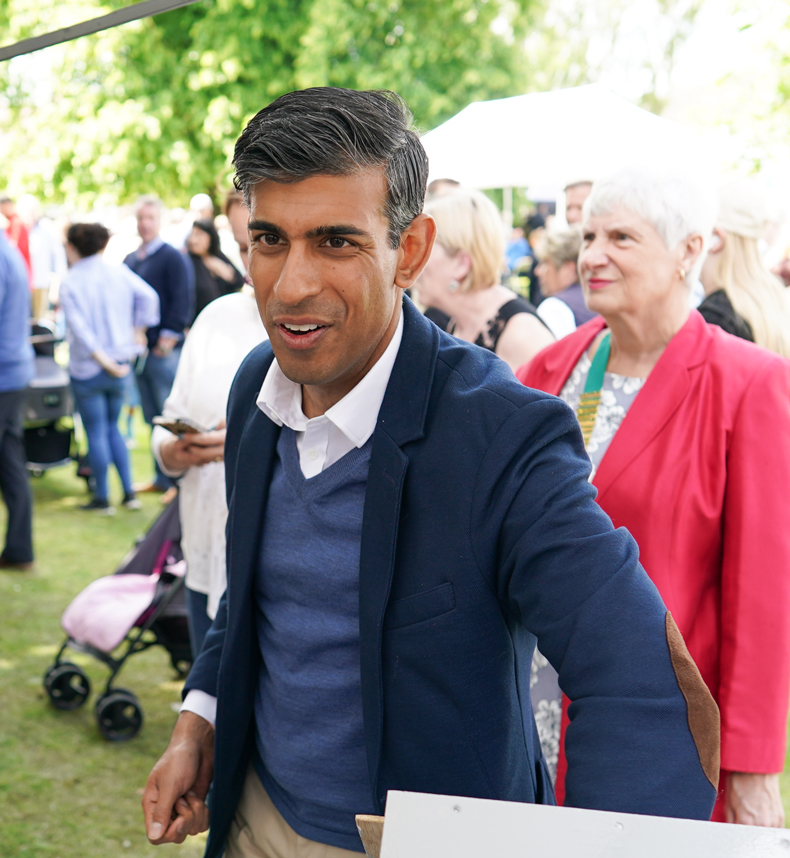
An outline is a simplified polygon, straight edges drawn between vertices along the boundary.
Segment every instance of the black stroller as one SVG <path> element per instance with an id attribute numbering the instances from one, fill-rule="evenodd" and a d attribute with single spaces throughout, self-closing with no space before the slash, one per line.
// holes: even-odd
<path id="1" fill-rule="evenodd" d="M 74 440 L 74 401 L 68 373 L 55 360 L 55 346 L 58 341 L 54 325 L 48 320 L 43 319 L 33 322 L 30 339 L 35 351 L 35 375 L 29 386 L 24 411 L 24 442 L 28 470 L 35 476 L 40 476 L 47 470 L 67 464 L 73 460 Z"/>
<path id="2" fill-rule="evenodd" d="M 44 687 L 51 702 L 57 709 L 72 710 L 83 705 L 91 694 L 90 680 L 80 666 L 62 659 L 68 648 L 93 656 L 111 669 L 106 687 L 95 703 L 95 712 L 100 733 L 109 741 L 125 741 L 137 735 L 143 723 L 143 713 L 139 700 L 131 691 L 113 686 L 114 681 L 128 658 L 152 646 L 161 645 L 168 651 L 172 665 L 181 677 L 188 673 L 192 660 L 184 585 L 185 562 L 180 548 L 181 537 L 177 497 L 164 511 L 123 561 L 114 575 L 93 582 L 75 598 L 64 613 L 62 623 L 68 635 L 53 664 L 44 675 Z M 119 621 L 116 608 L 130 616 L 128 622 Z"/>

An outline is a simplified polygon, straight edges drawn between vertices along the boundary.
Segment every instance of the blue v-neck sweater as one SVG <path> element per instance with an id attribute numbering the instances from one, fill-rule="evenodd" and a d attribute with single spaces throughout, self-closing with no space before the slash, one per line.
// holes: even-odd
<path id="1" fill-rule="evenodd" d="M 265 517 L 255 595 L 257 602 L 257 629 L 262 661 L 255 705 L 257 753 L 256 770 L 277 809 L 296 832 L 309 839 L 350 850 L 363 851 L 355 826 L 354 814 L 374 812 L 363 730 L 359 635 L 359 565 L 363 510 L 372 442 L 355 449 L 320 474 L 306 480 L 301 471 L 293 430 L 282 428 Z"/>

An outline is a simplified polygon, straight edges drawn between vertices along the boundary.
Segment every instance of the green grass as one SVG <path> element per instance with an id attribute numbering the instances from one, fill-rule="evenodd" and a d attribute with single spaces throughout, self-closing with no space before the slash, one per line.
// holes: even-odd
<path id="1" fill-rule="evenodd" d="M 181 846 L 151 847 L 143 833 L 140 795 L 150 769 L 166 746 L 176 717 L 171 705 L 178 701 L 180 688 L 165 651 L 157 647 L 131 658 L 119 677 L 119 684 L 134 691 L 142 702 L 146 720 L 140 735 L 127 743 L 109 744 L 98 735 L 92 704 L 107 678 L 107 669 L 95 660 L 76 654 L 69 657 L 84 666 L 92 682 L 93 695 L 83 708 L 72 712 L 57 711 L 48 703 L 41 681 L 64 637 L 58 618 L 73 597 L 95 578 L 112 573 L 135 539 L 161 512 L 157 496 L 143 495 L 144 510 L 134 513 L 120 509 L 114 518 L 102 518 L 76 509 L 86 498 L 84 483 L 76 478 L 73 466 L 54 470 L 34 481 L 36 570 L 27 574 L 0 572 L 0 857 L 33 856 L 44 858 L 104 858 L 109 856 L 195 858 L 203 854 L 204 838 L 191 838 Z M 132 453 L 136 478 L 145 480 L 152 470 L 145 429 L 139 429 L 140 447 Z M 790 772 L 781 775 L 786 815 L 790 822 Z M 5 531 L 5 509 L 0 503 L 0 528 Z M 121 498 L 117 481 L 112 482 L 112 497 Z"/>
<path id="2" fill-rule="evenodd" d="M 76 508 L 87 499 L 84 481 L 76 479 L 74 465 L 52 471 L 32 481 L 35 500 L 34 536 L 36 556 L 35 570 L 29 573 L 0 572 L 0 856 L 34 856 L 44 858 L 89 858 L 100 856 L 195 858 L 203 854 L 204 838 L 191 838 L 181 846 L 151 847 L 144 836 L 140 797 L 150 769 L 165 748 L 176 717 L 171 705 L 180 700 L 180 687 L 165 650 L 155 647 L 130 659 L 119 676 L 118 684 L 137 693 L 146 719 L 139 736 L 126 743 L 110 744 L 99 736 L 92 705 L 106 682 L 108 669 L 90 657 L 72 653 L 68 658 L 85 666 L 94 690 L 86 705 L 73 712 L 57 711 L 49 704 L 41 680 L 65 637 L 58 620 L 71 599 L 95 578 L 112 573 L 139 534 L 143 533 L 161 511 L 157 495 L 143 495 L 144 510 L 131 513 L 120 508 L 114 518 L 99 517 Z M 132 453 L 136 479 L 146 479 L 152 471 L 146 429 L 140 429 L 140 447 Z M 115 480 L 111 492 L 117 503 L 122 490 Z M 0 503 L 0 526 L 5 532 L 5 509 Z"/>

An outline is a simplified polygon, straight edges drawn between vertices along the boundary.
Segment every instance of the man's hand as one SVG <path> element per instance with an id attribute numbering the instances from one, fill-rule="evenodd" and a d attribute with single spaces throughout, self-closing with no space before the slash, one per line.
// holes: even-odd
<path id="1" fill-rule="evenodd" d="M 212 462 L 222 461 L 224 457 L 224 448 L 226 432 L 224 420 L 216 429 L 205 433 L 189 435 L 185 439 L 190 445 L 190 454 L 193 458 L 195 464 L 202 465 Z"/>
<path id="2" fill-rule="evenodd" d="M 214 430 L 205 433 L 187 434 L 180 436 L 171 435 L 166 438 L 161 443 L 159 453 L 165 466 L 168 470 L 182 472 L 193 466 L 199 466 L 214 461 L 221 461 L 224 457 L 225 429 L 224 419 Z"/>
<path id="3" fill-rule="evenodd" d="M 779 787 L 778 774 L 761 774 L 732 772 L 729 776 L 727 784 L 725 809 L 726 821 L 730 823 L 769 827 L 784 827 L 784 812 Z"/>
<path id="4" fill-rule="evenodd" d="M 182 472 L 193 466 L 200 466 L 211 462 L 222 461 L 224 457 L 225 425 L 224 420 L 217 429 L 205 433 L 185 435 L 181 437 L 173 435 L 168 437 L 162 441 L 159 451 L 160 456 L 167 470 L 178 472 Z"/>
<path id="5" fill-rule="evenodd" d="M 179 716 L 169 746 L 150 774 L 143 794 L 142 803 L 148 839 L 154 845 L 166 843 L 182 843 L 186 837 L 207 830 L 209 823 L 209 813 L 205 801 L 213 775 L 214 729 L 208 721 L 191 712 L 182 712 Z"/>
<path id="6" fill-rule="evenodd" d="M 189 468 L 198 464 L 197 458 L 193 455 L 190 436 L 168 435 L 162 442 L 159 449 L 159 454 L 166 469 L 175 472 L 184 472 Z"/>
<path id="7" fill-rule="evenodd" d="M 158 338 L 157 345 L 152 350 L 153 354 L 158 357 L 165 357 L 169 355 L 177 344 L 178 342 L 177 338 L 169 337 L 163 335 Z"/>

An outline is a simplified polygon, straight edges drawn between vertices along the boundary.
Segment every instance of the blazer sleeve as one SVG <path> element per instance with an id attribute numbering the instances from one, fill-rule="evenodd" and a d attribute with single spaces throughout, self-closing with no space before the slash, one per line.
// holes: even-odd
<path id="1" fill-rule="evenodd" d="M 727 481 L 724 510 L 722 567 L 720 683 L 718 697 L 722 715 L 722 768 L 731 771 L 767 773 L 781 772 L 784 767 L 790 685 L 790 362 L 772 356 L 770 366 L 761 365 L 747 385 L 734 422 L 728 450 Z"/>
<path id="2" fill-rule="evenodd" d="M 605 810 L 702 819 L 709 818 L 717 792 L 719 738 L 717 709 L 656 589 L 638 562 L 638 548 L 626 530 L 616 529 L 595 501 L 596 491 L 588 482 L 590 467 L 574 415 L 562 401 L 535 393 L 531 404 L 521 407 L 503 424 L 479 468 L 475 491 L 475 510 L 484 532 L 498 532 L 496 565 L 500 600 L 538 640 L 539 648 L 558 672 L 560 687 L 571 701 L 566 742 L 567 761 L 566 805 Z M 491 558 L 478 558 L 481 569 L 491 565 Z"/>

